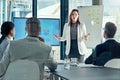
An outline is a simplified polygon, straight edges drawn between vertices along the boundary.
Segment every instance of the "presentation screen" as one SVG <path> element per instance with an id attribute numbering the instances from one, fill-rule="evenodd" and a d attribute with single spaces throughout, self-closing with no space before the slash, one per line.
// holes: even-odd
<path id="1" fill-rule="evenodd" d="M 54 18 L 56 19 L 53 18 L 39 18 L 40 20 L 41 31 L 39 35 L 39 36 L 43 38 L 46 44 L 48 44 L 52 46 L 56 46 L 59 45 L 59 41 L 56 40 L 53 36 L 54 34 L 60 36 L 60 26 L 59 19 Z M 27 18 L 14 18 L 13 21 L 15 25 L 15 33 L 14 40 L 21 39 L 21 38 L 25 38 L 27 35 L 26 30 L 25 32 L 26 22 Z"/>

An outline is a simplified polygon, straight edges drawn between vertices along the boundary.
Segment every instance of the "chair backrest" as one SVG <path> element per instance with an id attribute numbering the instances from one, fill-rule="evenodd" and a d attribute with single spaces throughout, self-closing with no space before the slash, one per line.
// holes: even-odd
<path id="1" fill-rule="evenodd" d="M 105 67 L 114 68 L 120 69 L 120 59 L 112 59 L 110 60 L 104 65 Z"/>
<path id="2" fill-rule="evenodd" d="M 39 72 L 39 67 L 37 63 L 32 61 L 26 60 L 19 60 L 15 61 L 11 63 L 9 64 L 11 65 L 9 65 L 3 80 L 40 80 L 40 72 L 39 74 L 40 70 Z"/>

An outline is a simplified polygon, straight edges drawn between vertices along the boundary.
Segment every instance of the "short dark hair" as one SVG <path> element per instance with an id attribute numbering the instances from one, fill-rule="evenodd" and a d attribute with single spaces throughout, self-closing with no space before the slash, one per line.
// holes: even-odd
<path id="1" fill-rule="evenodd" d="M 105 25 L 105 31 L 107 35 L 107 38 L 113 38 L 116 32 L 117 28 L 115 24 L 111 22 L 107 22 Z"/>
<path id="2" fill-rule="evenodd" d="M 1 27 L 1 33 L 3 36 L 7 36 L 14 27 L 14 26 L 13 22 L 9 21 L 7 21 L 3 23 Z"/>
<path id="3" fill-rule="evenodd" d="M 40 29 L 40 22 L 38 18 L 32 17 L 30 18 L 28 18 L 26 22 L 26 27 L 28 28 L 28 32 L 32 33 L 36 32 L 39 27 Z"/>

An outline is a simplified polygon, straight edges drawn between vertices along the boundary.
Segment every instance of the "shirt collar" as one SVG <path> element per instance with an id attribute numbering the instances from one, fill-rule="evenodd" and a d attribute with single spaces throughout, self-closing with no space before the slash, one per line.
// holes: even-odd
<path id="1" fill-rule="evenodd" d="M 104 41 L 112 40 L 116 40 L 113 38 L 108 38 Z"/>
<path id="2" fill-rule="evenodd" d="M 10 38 L 6 37 L 7 40 L 12 41 L 13 39 L 14 38 Z"/>
<path id="3" fill-rule="evenodd" d="M 28 36 L 25 38 L 29 39 L 34 40 L 39 40 L 38 37 L 34 37 Z"/>

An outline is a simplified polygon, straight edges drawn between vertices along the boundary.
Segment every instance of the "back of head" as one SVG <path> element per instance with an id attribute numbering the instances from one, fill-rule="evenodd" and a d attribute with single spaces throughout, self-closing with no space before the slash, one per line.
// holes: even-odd
<path id="1" fill-rule="evenodd" d="M 40 29 L 40 22 L 37 18 L 33 17 L 29 18 L 28 18 L 26 22 L 26 28 L 28 33 L 28 37 L 30 35 L 34 35 L 35 36 L 39 35 Z"/>
<path id="2" fill-rule="evenodd" d="M 4 22 L 1 27 L 1 33 L 3 36 L 7 36 L 14 27 L 14 24 L 12 22 L 8 21 L 6 22 Z"/>
<path id="3" fill-rule="evenodd" d="M 105 31 L 108 39 L 109 38 L 113 38 L 116 32 L 117 28 L 115 24 L 111 22 L 107 22 L 105 25 Z"/>
<path id="4" fill-rule="evenodd" d="M 14 29 L 14 24 L 12 22 L 8 21 L 7 21 L 3 23 L 1 27 L 1 32 L 2 36 L 0 40 L 0 45 L 1 43 L 5 38 L 7 36 L 11 33 L 9 32 Z"/>

